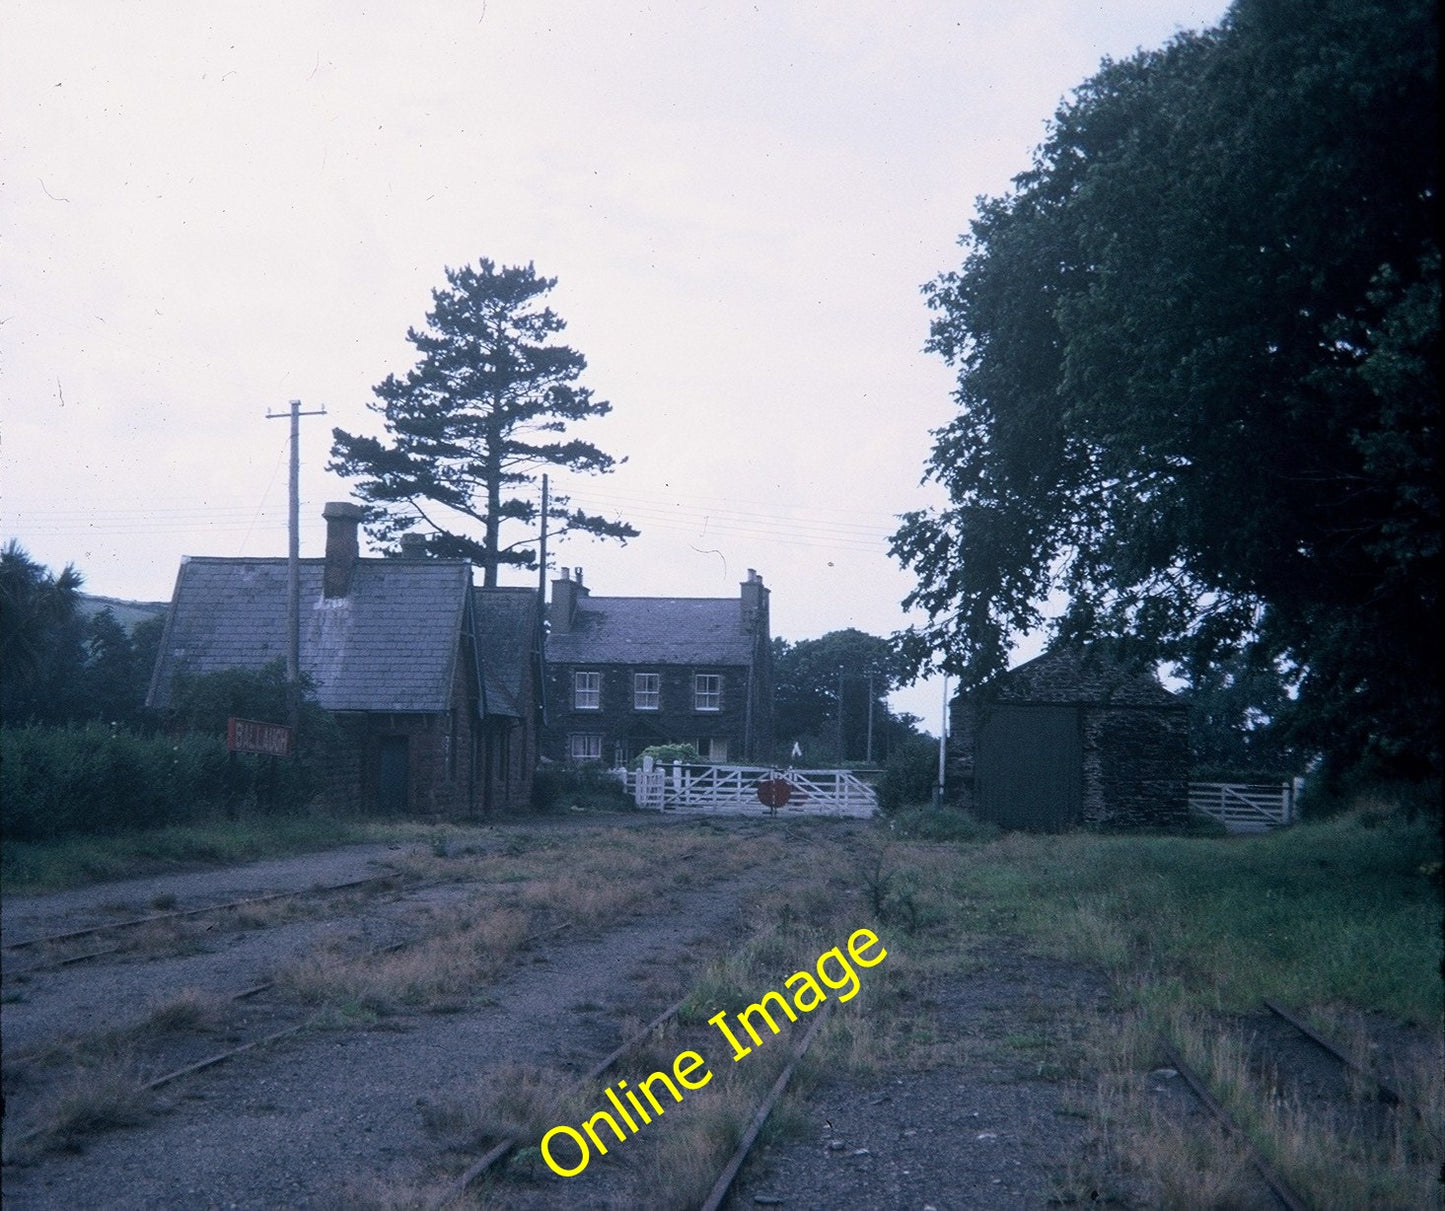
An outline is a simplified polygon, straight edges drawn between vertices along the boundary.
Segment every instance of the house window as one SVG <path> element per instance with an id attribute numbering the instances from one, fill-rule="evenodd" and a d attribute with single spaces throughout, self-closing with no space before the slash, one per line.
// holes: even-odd
<path id="1" fill-rule="evenodd" d="M 660 675 L 653 673 L 636 673 L 634 677 L 634 710 L 658 710 L 660 706 Z"/>
<path id="2" fill-rule="evenodd" d="M 600 760 L 602 753 L 602 738 L 600 734 L 572 734 L 569 738 L 569 749 L 572 760 L 577 761 Z"/>
<path id="3" fill-rule="evenodd" d="M 721 676 L 713 674 L 696 674 L 695 679 L 695 709 L 699 711 L 718 711 L 721 707 Z"/>
<path id="4" fill-rule="evenodd" d="M 701 757 L 705 760 L 715 764 L 722 764 L 728 761 L 728 743 L 726 738 L 719 737 L 699 739 L 696 746 Z"/>
<path id="5" fill-rule="evenodd" d="M 579 672 L 574 673 L 574 710 L 600 710 L 601 672 Z"/>

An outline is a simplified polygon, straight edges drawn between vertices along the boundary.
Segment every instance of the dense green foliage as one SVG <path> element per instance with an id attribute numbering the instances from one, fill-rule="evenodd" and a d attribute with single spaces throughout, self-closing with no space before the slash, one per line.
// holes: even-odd
<path id="1" fill-rule="evenodd" d="M 367 407 L 383 416 L 386 440 L 335 430 L 330 469 L 360 482 L 355 491 L 370 504 L 367 532 L 386 545 L 413 531 L 422 534 L 429 555 L 467 559 L 484 568 L 485 586 L 496 586 L 499 566 L 535 567 L 535 534 L 507 543 L 500 536 L 504 523 L 535 524 L 541 508 L 529 493 L 517 494 L 550 467 L 585 473 L 610 472 L 616 461 L 588 441 L 556 438 L 572 423 L 606 415 L 612 406 L 576 383 L 587 365 L 581 353 L 550 341 L 566 324 L 550 309 L 536 304 L 557 282 L 537 275 L 533 266 L 500 268 L 484 258 L 478 268 L 446 269 L 448 289 L 435 289 L 425 331 L 409 329 L 407 337 L 422 356 L 404 380 L 388 375 Z M 564 496 L 551 500 L 548 517 L 560 527 L 554 533 L 572 532 L 625 541 L 639 533 L 628 524 L 568 509 Z"/>
<path id="2" fill-rule="evenodd" d="M 191 823 L 218 813 L 254 808 L 271 811 L 294 811 L 309 799 L 313 790 L 307 767 L 276 759 L 228 754 L 223 737 L 192 735 L 179 738 L 143 734 L 94 724 L 86 727 L 0 728 L 0 823 L 7 842 L 41 842 L 79 835 L 105 835 Z"/>
<path id="3" fill-rule="evenodd" d="M 650 757 L 657 763 L 664 764 L 679 762 L 686 764 L 694 764 L 701 763 L 702 759 L 695 745 L 684 743 L 653 745 L 643 750 L 633 762 L 633 768 L 640 768 L 643 758 Z"/>
<path id="4" fill-rule="evenodd" d="M 1301 772 L 1305 764 L 1273 722 L 1290 708 L 1287 686 L 1274 668 L 1253 666 L 1244 655 L 1236 655 L 1197 673 L 1192 683 L 1180 691 L 1189 708 L 1189 730 L 1193 777 L 1205 781 L 1278 781 Z"/>
<path id="5" fill-rule="evenodd" d="M 167 731 L 178 734 L 201 734 L 225 740 L 229 718 L 234 717 L 281 724 L 287 717 L 287 687 L 284 661 L 278 660 L 257 669 L 232 668 L 203 674 L 183 673 L 176 677 L 166 718 Z M 303 673 L 296 750 L 305 761 L 323 757 L 328 747 L 339 739 L 335 718 L 315 701 L 313 682 Z"/>
<path id="6" fill-rule="evenodd" d="M 635 809 L 636 805 L 620 781 L 598 762 L 577 764 L 548 763 L 539 767 L 534 777 L 532 803 L 537 810 L 546 812 L 575 810 L 614 811 Z"/>
<path id="7" fill-rule="evenodd" d="M 14 539 L 0 553 L 0 718 L 12 725 L 31 723 L 64 724 L 96 721 L 138 726 L 145 718 L 144 704 L 163 624 L 160 617 L 141 622 L 128 632 L 108 609 L 88 616 L 82 608 L 82 574 L 70 564 L 57 575 L 31 559 Z"/>
<path id="8" fill-rule="evenodd" d="M 917 735 L 915 716 L 892 713 L 885 696 L 900 684 L 904 670 L 891 641 L 850 628 L 822 635 L 819 639 L 794 642 L 773 638 L 774 694 L 774 730 L 778 759 L 811 766 L 868 760 L 883 761 L 895 748 Z M 799 759 L 790 756 L 795 741 L 803 751 Z M 871 753 L 869 742 L 870 714 L 872 733 Z"/>
<path id="9" fill-rule="evenodd" d="M 927 736 L 915 734 L 895 743 L 884 764 L 883 774 L 876 788 L 881 809 L 891 814 L 906 807 L 930 804 L 934 801 L 938 778 L 938 740 Z"/>
<path id="10" fill-rule="evenodd" d="M 915 668 L 938 663 L 974 686 L 1005 668 L 1011 637 L 1041 625 L 1046 609 L 1067 601 L 1055 629 L 1068 638 L 1114 638 L 1150 659 L 1175 662 L 1200 687 L 1232 656 L 1277 673 L 1292 691 L 1270 720 L 1277 741 L 1326 756 L 1334 770 L 1362 765 L 1414 776 L 1438 770 L 1439 648 L 1438 358 L 1439 298 L 1436 10 L 1429 0 L 1237 0 L 1219 27 L 1102 67 L 1057 114 L 1045 143 L 1010 195 L 981 201 L 962 266 L 925 288 L 936 314 L 929 346 L 958 367 L 958 418 L 937 433 L 929 471 L 951 496 L 946 509 L 906 516 L 893 550 L 920 580 L 907 604 L 924 607 L 931 621 L 908 637 Z"/>

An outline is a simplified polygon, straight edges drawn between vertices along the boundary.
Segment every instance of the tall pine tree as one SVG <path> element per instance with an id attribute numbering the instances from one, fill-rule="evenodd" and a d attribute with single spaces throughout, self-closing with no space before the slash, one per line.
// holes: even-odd
<path id="1" fill-rule="evenodd" d="M 466 558 L 484 569 L 484 585 L 495 587 L 500 566 L 536 567 L 534 528 L 541 508 L 528 489 L 547 468 L 586 473 L 608 473 L 618 462 L 589 442 L 563 436 L 570 423 L 608 414 L 611 405 L 577 383 L 587 363 L 577 350 L 551 341 L 566 323 L 540 301 L 557 280 L 538 276 L 533 266 L 499 268 L 484 258 L 477 268 L 446 269 L 448 288 L 435 290 L 426 329 L 407 331 L 421 358 L 403 380 L 391 375 L 375 389 L 376 401 L 367 405 L 383 417 L 386 439 L 335 431 L 330 469 L 359 482 L 354 491 L 369 504 L 367 531 L 378 542 L 390 545 L 406 533 L 420 532 L 429 555 Z M 583 533 L 624 542 L 639 532 L 626 523 L 569 509 L 561 495 L 548 508 L 557 533 Z M 503 525 L 510 522 L 525 528 L 522 537 L 504 543 Z"/>

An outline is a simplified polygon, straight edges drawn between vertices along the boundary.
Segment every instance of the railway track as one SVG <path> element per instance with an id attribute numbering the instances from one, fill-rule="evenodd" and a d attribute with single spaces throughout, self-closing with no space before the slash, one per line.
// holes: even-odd
<path id="1" fill-rule="evenodd" d="M 273 1060 L 268 1056 L 278 1052 L 302 1057 L 301 1064 L 310 1062 L 305 1058 L 320 1050 L 327 1053 L 348 1033 L 336 1034 L 336 1027 L 349 1024 L 337 1019 L 335 1009 L 330 1010 L 329 1030 L 316 1035 L 315 1040 L 297 1051 L 293 1039 L 318 1023 L 314 1008 L 298 1017 L 295 1012 L 306 1007 L 296 1001 L 294 984 L 279 998 L 261 995 L 277 989 L 275 980 L 260 978 L 267 973 L 258 971 L 249 982 L 234 979 L 230 988 L 205 994 L 213 1001 L 220 998 L 231 1004 L 261 999 L 260 1010 L 236 1015 L 227 1010 L 220 1024 L 208 1025 L 199 1034 L 164 1038 L 146 1036 L 140 1058 L 129 1063 L 137 1078 L 132 1091 L 144 1095 L 183 1082 L 181 1090 L 158 1101 L 146 1099 L 144 1117 L 149 1118 L 152 1126 L 143 1127 L 137 1141 L 150 1135 L 153 1127 L 157 1129 L 156 1141 L 171 1134 L 183 1119 L 191 1118 L 189 1107 L 204 1103 L 218 1095 L 213 1091 L 245 1087 L 262 1074 L 288 1071 L 298 1060 Z M 37 1108 L 37 1098 L 48 1101 L 50 1092 L 66 1083 L 74 1064 L 88 1066 L 99 1049 L 83 1055 L 75 1049 L 76 1041 L 58 1040 L 58 1046 L 41 1046 L 37 1055 L 14 1052 L 6 1055 L 8 1108 L 6 1140 L 7 1161 L 18 1154 L 25 1164 L 43 1163 L 48 1170 L 52 1159 L 63 1160 L 65 1153 L 50 1151 L 51 1145 L 46 1139 L 30 1149 L 25 1147 L 47 1132 L 31 1112 Z M 109 930 L 125 931 L 160 922 L 205 920 L 207 915 L 247 909 L 257 904 L 273 904 L 295 897 L 337 894 L 395 883 L 403 872 L 389 872 L 364 879 L 349 879 L 344 882 L 287 893 L 259 895 L 170 912 L 132 915 L 123 920 L 73 929 L 56 929 L 22 938 L 4 948 L 7 954 L 36 958 L 48 950 L 59 950 L 63 958 L 103 958 L 93 952 L 101 948 L 91 946 L 85 956 L 67 956 L 62 949 L 89 938 L 104 938 Z M 490 874 L 473 879 L 444 878 L 415 884 L 413 871 L 405 890 L 410 894 L 431 887 L 458 890 L 456 895 L 446 894 L 421 905 L 417 913 L 408 894 L 403 916 L 398 916 L 388 908 L 383 927 L 394 936 L 396 928 L 419 928 L 421 935 L 373 948 L 361 955 L 352 954 L 348 961 L 375 958 L 412 947 L 435 946 L 440 939 L 436 929 L 450 923 L 454 910 L 462 914 L 471 906 L 473 892 L 465 885 L 475 882 L 485 885 L 475 911 L 485 915 L 491 912 L 498 887 L 515 898 L 506 874 L 496 886 Z M 550 936 L 572 927 L 572 921 L 558 921 L 549 901 L 548 907 L 532 911 L 533 920 L 547 927 L 523 938 L 517 950 L 519 954 L 547 941 Z M 243 1075 L 212 1080 L 210 1072 L 241 1056 L 267 1055 L 260 1067 L 255 1061 L 248 1063 Z M 589 919 L 581 933 L 588 949 L 603 948 L 602 939 L 606 937 L 613 923 Z M 548 955 L 560 953 L 544 946 L 541 953 L 509 961 L 506 970 L 518 974 L 530 972 L 534 963 L 551 961 Z M 212 1049 L 202 1056 L 196 1044 L 226 1033 L 245 1035 L 233 1046 Z M 725 865 L 711 869 L 701 884 L 696 882 L 696 870 L 692 868 L 687 885 L 703 892 L 730 868 Z M 445 1019 L 415 1019 L 404 1010 L 397 1028 L 408 1032 L 420 1026 L 445 1025 Z M 215 950 L 209 949 L 224 936 L 216 930 L 203 935 L 208 949 L 203 954 L 224 958 L 233 953 L 228 943 Z M 104 984 L 112 967 L 107 963 L 105 971 L 95 971 L 80 977 L 65 976 L 66 980 L 82 979 L 87 985 Z M 32 993 L 25 984 L 26 995 L 36 998 L 33 1013 L 47 1013 L 39 983 Z M 622 1056 L 631 1045 L 631 1039 L 596 1067 L 599 1073 Z M 695 858 L 700 849 L 678 846 L 676 861 L 680 863 Z M 547 1048 L 565 1046 L 565 1034 L 536 1040 Z M 150 962 L 126 968 L 149 981 Z M 240 926 L 247 940 L 266 936 L 256 931 L 254 923 L 250 927 Z M 106 1033 L 120 1033 L 110 1029 L 108 1021 L 97 1033 L 97 1044 L 104 1046 Z M 355 904 L 350 902 L 341 920 L 350 921 L 355 913 Z M 735 862 L 723 838 L 715 848 L 729 855 L 728 862 Z M 484 1010 L 491 1000 L 484 994 L 475 1004 Z M 209 965 L 217 974 L 228 969 L 223 962 Z M 159 957 L 167 966 L 174 961 L 168 955 Z M 294 921 L 297 925 L 311 929 L 311 922 Z M 157 1145 L 138 1142 L 138 1146 L 146 1150 Z M 750 887 L 752 880 L 750 872 L 742 881 Z M 331 919 L 322 917 L 315 923 L 324 924 Z M 570 1002 L 558 1001 L 559 1011 Z M 416 1129 L 421 1130 L 425 1124 L 418 1120 Z M 233 976 L 241 973 L 232 965 Z M 142 1074 L 140 1064 L 150 1069 Z M 738 866 L 738 875 L 747 868 Z M 727 892 L 728 902 L 735 893 Z M 650 1028 L 661 1024 L 655 1019 Z M 593 1025 L 582 1034 L 595 1030 Z M 366 1018 L 357 1023 L 366 1026 Z M 392 1028 L 383 1024 L 382 1031 Z M 616 922 L 624 924 L 625 916 Z M 386 1033 L 373 1037 L 386 1038 Z"/>
<path id="2" fill-rule="evenodd" d="M 784 1095 L 798 1064 L 831 1014 L 832 1006 L 830 1001 L 793 1045 L 784 1068 L 755 1107 L 738 1144 L 718 1173 L 700 1211 L 718 1211 L 725 1201 L 732 1184 L 747 1158 L 770 1114 Z M 468 1167 L 428 1204 L 429 1211 L 440 1211 L 453 1204 L 472 1186 L 506 1159 L 525 1142 L 518 1136 L 508 1136 L 499 1141 Z M 601 1078 L 620 1060 L 639 1047 L 659 1029 L 674 1019 L 686 1004 L 686 1000 L 676 1002 L 609 1054 L 592 1066 L 577 1085 L 582 1088 Z"/>
<path id="3" fill-rule="evenodd" d="M 1207 1079 L 1188 1063 L 1178 1049 L 1161 1036 L 1159 1043 L 1161 1052 L 1169 1064 L 1186 1083 L 1199 1103 L 1219 1124 L 1226 1136 L 1236 1141 L 1276 1202 L 1288 1211 L 1311 1211 L 1312 1204 L 1296 1190 L 1287 1177 L 1265 1153 L 1259 1143 L 1224 1105 Z M 1359 1090 L 1373 1090 L 1374 1101 L 1424 1122 L 1424 1112 L 1405 1097 L 1377 1071 L 1359 1062 L 1340 1044 L 1330 1039 L 1272 998 L 1263 998 L 1262 1005 L 1275 1019 L 1286 1024 L 1296 1037 L 1309 1041 L 1315 1054 L 1329 1057 L 1342 1081 L 1352 1081 Z M 1288 1073 L 1288 1064 L 1281 1068 L 1280 1046 L 1264 1046 L 1274 1080 L 1266 1080 L 1266 1085 L 1275 1084 Z"/>
<path id="4" fill-rule="evenodd" d="M 337 883 L 232 900 L 188 909 L 163 911 L 77 929 L 35 936 L 4 944 L 0 949 L 7 952 L 50 946 L 83 938 L 147 926 L 272 904 L 285 900 L 319 896 L 378 883 L 396 883 L 402 876 L 398 870 Z M 112 949 L 67 958 L 63 962 L 72 963 L 116 953 Z"/>

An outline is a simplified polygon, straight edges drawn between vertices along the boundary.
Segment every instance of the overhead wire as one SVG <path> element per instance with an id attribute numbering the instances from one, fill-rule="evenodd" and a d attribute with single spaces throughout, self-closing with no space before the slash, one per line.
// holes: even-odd
<path id="1" fill-rule="evenodd" d="M 726 536 L 845 550 L 878 551 L 886 548 L 897 520 L 885 514 L 872 514 L 878 521 L 849 520 L 863 514 L 780 501 L 776 508 L 756 507 L 758 502 L 744 501 L 750 508 L 716 498 L 568 490 L 570 505 L 585 512 L 621 514 L 625 520 L 702 537 Z M 243 548 L 258 525 L 269 530 L 286 526 L 285 504 L 269 505 L 269 485 L 259 505 L 195 505 L 161 508 L 62 509 L 18 512 L 9 522 L 31 534 L 53 536 L 77 534 L 135 535 L 188 533 L 200 529 L 243 532 Z"/>

